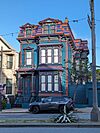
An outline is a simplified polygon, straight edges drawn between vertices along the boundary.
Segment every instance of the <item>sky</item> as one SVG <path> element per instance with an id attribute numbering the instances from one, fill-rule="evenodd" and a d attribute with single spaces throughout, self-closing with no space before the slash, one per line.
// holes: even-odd
<path id="1" fill-rule="evenodd" d="M 89 55 L 89 61 L 91 64 L 92 60 L 92 54 L 91 35 L 91 31 L 87 21 L 87 15 L 90 15 L 90 8 L 89 1 L 91 0 L 0 0 L 0 34 L 18 53 L 20 50 L 20 45 L 16 38 L 17 38 L 19 30 L 19 27 L 27 23 L 34 24 L 38 24 L 38 22 L 49 17 L 52 18 L 59 19 L 63 21 L 64 21 L 66 17 L 69 19 L 69 23 L 73 33 L 76 39 L 87 39 L 88 41 L 88 46 L 90 54 Z M 95 2 L 95 14 L 96 34 L 96 65 L 99 66 L 100 66 L 100 58 L 99 60 L 100 54 L 100 9 L 100 0 L 94 0 Z M 73 22 L 73 20 L 78 20 L 78 22 Z"/>

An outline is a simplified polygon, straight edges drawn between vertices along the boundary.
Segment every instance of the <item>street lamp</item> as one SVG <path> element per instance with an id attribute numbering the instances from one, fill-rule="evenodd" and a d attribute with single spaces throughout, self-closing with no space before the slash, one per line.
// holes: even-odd
<path id="1" fill-rule="evenodd" d="M 94 15 L 95 17 L 94 12 L 94 0 L 90 0 L 90 4 L 91 16 L 91 21 L 90 23 L 90 19 L 88 16 L 88 20 L 91 30 L 92 44 L 92 78 L 93 92 L 93 107 L 91 113 L 91 121 L 100 121 L 100 114 L 98 106 L 97 93 L 97 88 L 96 73 L 96 43 L 95 28 L 95 22 Z"/>

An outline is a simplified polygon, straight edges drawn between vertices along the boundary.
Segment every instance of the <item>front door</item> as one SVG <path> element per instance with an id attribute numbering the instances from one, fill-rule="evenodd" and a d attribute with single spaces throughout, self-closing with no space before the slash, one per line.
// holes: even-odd
<path id="1" fill-rule="evenodd" d="M 23 98 L 24 102 L 28 102 L 30 98 L 31 94 L 32 83 L 32 79 L 31 75 L 24 75 L 23 78 Z"/>

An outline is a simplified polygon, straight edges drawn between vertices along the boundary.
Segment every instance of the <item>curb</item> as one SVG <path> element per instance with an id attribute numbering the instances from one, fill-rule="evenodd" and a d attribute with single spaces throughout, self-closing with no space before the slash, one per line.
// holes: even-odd
<path id="1" fill-rule="evenodd" d="M 98 128 L 96 127 L 100 128 L 100 123 L 91 123 L 93 124 L 89 123 L 20 123 L 16 124 L 18 123 L 14 124 L 10 124 L 6 123 L 8 124 L 4 123 L 6 124 L 0 124 L 0 127 L 5 127 L 3 128 L 7 127 L 11 128 L 12 127 L 16 127 L 14 128 L 19 127 L 37 127 L 41 128 L 45 127 L 50 128 L 57 128 L 55 127 L 63 128 L 67 127 L 78 128 L 85 128 L 89 127 L 94 128 Z"/>

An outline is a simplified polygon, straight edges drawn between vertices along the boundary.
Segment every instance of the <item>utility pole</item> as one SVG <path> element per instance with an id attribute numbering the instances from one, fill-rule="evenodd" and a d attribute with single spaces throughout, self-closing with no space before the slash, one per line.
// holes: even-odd
<path id="1" fill-rule="evenodd" d="M 88 19 L 89 25 L 91 29 L 91 36 L 92 40 L 91 38 L 92 42 L 92 79 L 93 93 L 93 107 L 91 113 L 91 121 L 100 121 L 100 112 L 98 106 L 97 90 L 97 86 L 96 75 L 96 42 L 95 27 L 95 20 L 94 5 L 94 0 L 90 0 L 90 7 L 91 15 L 91 20 L 88 15 Z"/>

